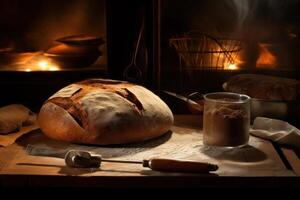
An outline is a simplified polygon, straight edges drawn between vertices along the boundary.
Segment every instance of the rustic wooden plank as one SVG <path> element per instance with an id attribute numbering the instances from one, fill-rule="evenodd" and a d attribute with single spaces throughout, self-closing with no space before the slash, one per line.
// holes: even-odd
<path id="1" fill-rule="evenodd" d="M 285 148 L 282 148 L 282 150 L 289 163 L 293 169 L 293 170 L 297 176 L 300 176 L 300 160 L 298 156 L 297 155 L 294 150 Z"/>
<path id="2" fill-rule="evenodd" d="M 147 169 L 139 165 L 134 165 L 111 163 L 103 163 L 100 169 L 73 169 L 65 167 L 64 160 L 56 158 L 44 157 L 36 157 L 27 155 L 25 149 L 27 144 L 33 144 L 39 146 L 46 146 L 57 149 L 64 149 L 68 148 L 77 149 L 82 149 L 102 154 L 104 158 L 131 160 L 139 160 L 155 157 L 182 159 L 215 163 L 219 165 L 220 169 L 215 174 L 215 176 L 228 177 L 276 177 L 296 176 L 293 171 L 287 170 L 270 141 L 263 140 L 252 136 L 247 147 L 241 149 L 219 150 L 204 148 L 202 142 L 202 135 L 201 124 L 198 116 L 189 117 L 179 116 L 175 124 L 172 128 L 173 134 L 169 133 L 162 137 L 142 143 L 110 147 L 102 147 L 75 145 L 54 141 L 47 138 L 39 133 L 31 134 L 22 138 L 15 144 L 6 148 L 0 149 L 0 155 L 6 155 L 0 159 L 2 164 L 0 168 L 0 175 L 25 175 L 60 176 L 93 177 L 172 177 L 203 177 L 203 175 L 155 172 Z"/>
<path id="3" fill-rule="evenodd" d="M 1 173 L 2 169 L 6 169 L 13 160 L 17 154 L 18 152 L 18 150 L 12 146 L 14 146 L 13 144 L 10 148 L 0 147 L 0 171 Z"/>

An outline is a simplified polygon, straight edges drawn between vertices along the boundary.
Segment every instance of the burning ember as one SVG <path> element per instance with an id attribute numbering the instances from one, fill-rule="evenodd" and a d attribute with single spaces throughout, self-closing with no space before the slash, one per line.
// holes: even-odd
<path id="1" fill-rule="evenodd" d="M 225 70 L 237 70 L 240 68 L 236 65 L 238 64 L 229 64 L 226 68 L 225 66 Z"/>
<path id="2" fill-rule="evenodd" d="M 5 58 L 10 61 L 6 63 L 7 69 L 11 70 L 28 72 L 37 71 L 57 71 L 61 70 L 61 67 L 41 52 L 30 52 L 26 53 L 9 53 L 5 54 Z M 0 60 L 0 66 L 1 64 L 1 58 Z"/>
<path id="3" fill-rule="evenodd" d="M 43 60 L 39 62 L 38 65 L 42 70 L 47 70 L 47 69 L 49 65 L 49 63 L 45 60 Z"/>
<path id="4" fill-rule="evenodd" d="M 57 71 L 60 69 L 52 63 L 46 60 L 42 60 L 37 63 L 37 64 L 40 69 L 40 70 L 45 71 Z"/>
<path id="5" fill-rule="evenodd" d="M 25 64 L 25 70 L 26 72 L 37 71 L 58 71 L 61 69 L 49 59 L 42 55 L 37 55 L 39 56 L 35 56 L 31 59 Z"/>

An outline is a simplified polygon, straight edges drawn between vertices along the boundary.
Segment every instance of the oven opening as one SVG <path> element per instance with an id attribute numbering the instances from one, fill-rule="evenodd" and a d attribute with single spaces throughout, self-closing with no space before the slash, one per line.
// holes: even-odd
<path id="1" fill-rule="evenodd" d="M 39 71 L 55 71 L 75 69 L 98 68 L 105 68 L 107 61 L 106 54 L 106 31 L 105 0 L 89 0 L 85 1 L 79 0 L 75 0 L 71 2 L 65 0 L 59 1 L 52 1 L 40 0 L 42 1 L 28 0 L 24 1 L 18 0 L 0 0 L 0 23 L 1 27 L 0 36 L 0 71 L 22 71 L 26 72 Z"/>
<path id="2" fill-rule="evenodd" d="M 299 58 L 300 40 L 299 36 L 300 32 L 299 28 L 300 22 L 297 13 L 300 6 L 300 1 L 294 0 L 290 1 L 270 0 L 256 1 L 247 0 L 203 1 L 205 0 L 195 2 L 190 0 L 184 1 L 177 0 L 173 1 L 167 0 L 162 3 L 161 7 L 162 57 L 161 55 L 162 71 L 162 87 L 165 89 L 176 91 L 181 93 L 202 90 L 203 92 L 220 90 L 224 81 L 236 74 L 246 73 L 265 74 L 299 79 L 299 69 L 300 65 Z M 173 78 L 166 79 L 168 76 L 172 76 Z"/>

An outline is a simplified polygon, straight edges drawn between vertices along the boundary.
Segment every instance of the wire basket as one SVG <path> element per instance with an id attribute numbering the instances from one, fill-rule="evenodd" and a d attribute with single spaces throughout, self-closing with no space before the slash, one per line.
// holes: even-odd
<path id="1" fill-rule="evenodd" d="M 207 34 L 190 32 L 182 37 L 170 38 L 170 46 L 174 48 L 179 56 L 180 60 L 180 65 L 186 68 L 191 69 L 196 69 L 219 70 L 230 69 L 230 67 L 235 66 L 238 62 L 238 58 L 239 54 L 242 49 L 242 41 L 237 39 L 223 38 L 216 38 Z"/>

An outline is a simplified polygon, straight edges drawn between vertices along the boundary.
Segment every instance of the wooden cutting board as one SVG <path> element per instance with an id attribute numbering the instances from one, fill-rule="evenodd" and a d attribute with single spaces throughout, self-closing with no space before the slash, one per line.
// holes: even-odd
<path id="1" fill-rule="evenodd" d="M 21 138 L 16 144 L 6 148 L 0 148 L 0 175 L 29 175 L 74 176 L 85 176 L 89 177 L 94 176 L 100 177 L 137 176 L 186 176 L 186 174 L 172 173 L 165 173 L 155 172 L 138 165 L 111 163 L 103 163 L 100 169 L 72 169 L 65 166 L 62 159 L 46 157 L 36 157 L 27 155 L 25 149 L 28 144 L 44 147 L 50 147 L 58 150 L 65 149 L 78 149 L 91 151 L 100 154 L 105 158 L 129 160 L 138 160 L 147 159 L 153 157 L 181 159 L 208 162 L 218 164 L 220 169 L 214 174 L 218 176 L 236 176 L 240 177 L 259 176 L 295 176 L 294 172 L 287 169 L 271 143 L 267 141 L 252 136 L 247 147 L 240 149 L 231 149 L 224 151 L 220 151 L 212 149 L 208 149 L 203 146 L 202 137 L 201 118 L 196 116 L 176 116 L 176 122 L 171 131 L 162 137 L 142 143 L 118 146 L 104 147 L 77 145 L 55 141 L 47 138 L 39 131 L 34 132 Z"/>

